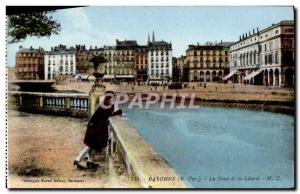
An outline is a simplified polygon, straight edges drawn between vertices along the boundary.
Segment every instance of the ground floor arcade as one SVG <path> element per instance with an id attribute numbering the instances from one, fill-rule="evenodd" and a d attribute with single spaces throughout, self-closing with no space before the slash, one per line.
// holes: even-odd
<path id="1" fill-rule="evenodd" d="M 277 86 L 294 86 L 295 82 L 295 71 L 293 67 L 267 67 L 269 68 L 249 69 L 240 69 L 234 72 L 230 75 L 224 77 L 227 78 L 222 80 L 229 81 L 236 83 L 254 84 L 256 85 Z"/>

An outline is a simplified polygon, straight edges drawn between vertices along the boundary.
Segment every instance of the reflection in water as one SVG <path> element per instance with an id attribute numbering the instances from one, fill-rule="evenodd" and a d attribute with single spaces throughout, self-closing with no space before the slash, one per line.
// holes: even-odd
<path id="1" fill-rule="evenodd" d="M 159 109 L 152 106 L 151 110 L 147 110 L 135 109 L 125 110 L 127 116 L 138 129 L 148 142 L 154 146 L 178 173 L 186 178 L 193 177 L 201 178 L 201 181 L 187 181 L 194 187 L 202 187 L 206 188 L 213 187 L 292 187 L 294 180 L 294 117 L 282 114 L 267 112 L 237 109 L 230 109 L 211 107 L 201 107 L 197 111 Z M 209 181 L 209 177 L 236 177 L 234 178 L 242 177 L 243 181 Z M 267 176 L 280 176 L 280 181 L 272 180 L 267 180 Z M 261 180 L 244 180 L 245 176 L 257 177 Z"/>

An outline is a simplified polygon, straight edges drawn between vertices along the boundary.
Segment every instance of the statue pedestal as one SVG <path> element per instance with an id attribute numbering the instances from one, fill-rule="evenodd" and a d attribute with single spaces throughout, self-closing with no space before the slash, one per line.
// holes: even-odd
<path id="1" fill-rule="evenodd" d="M 97 84 L 96 86 L 95 84 L 89 93 L 89 118 L 93 115 L 96 110 L 97 107 L 99 103 L 100 97 L 104 95 L 106 90 L 106 87 L 105 86 L 101 84 L 102 85 L 98 84 L 100 85 Z"/>

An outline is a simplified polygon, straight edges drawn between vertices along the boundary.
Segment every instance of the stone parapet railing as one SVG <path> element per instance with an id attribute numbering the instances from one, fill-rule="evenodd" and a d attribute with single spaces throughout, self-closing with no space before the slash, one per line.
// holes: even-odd
<path id="1" fill-rule="evenodd" d="M 159 189 L 166 188 L 187 188 L 189 187 L 185 182 L 181 180 L 180 176 L 174 171 L 163 157 L 143 138 L 135 127 L 131 124 L 127 118 L 119 116 L 109 118 L 109 142 L 108 151 L 110 160 L 113 160 L 113 156 L 116 151 L 120 153 L 123 159 L 127 169 L 127 174 L 134 176 L 133 180 L 139 181 L 143 188 L 155 188 Z"/>
<path id="2" fill-rule="evenodd" d="M 61 115 L 76 117 L 88 117 L 89 99 L 88 94 L 68 93 L 55 93 L 33 92 L 9 91 L 8 94 L 8 108 L 23 111 L 29 112 L 50 114 Z"/>

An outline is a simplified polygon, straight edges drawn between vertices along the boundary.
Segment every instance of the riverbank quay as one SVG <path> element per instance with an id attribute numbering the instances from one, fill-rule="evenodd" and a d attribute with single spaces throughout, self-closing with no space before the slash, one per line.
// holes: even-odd
<path id="1" fill-rule="evenodd" d="M 150 93 L 157 93 L 161 96 L 166 95 L 170 97 L 174 94 L 195 94 L 195 104 L 205 106 L 218 106 L 228 108 L 243 108 L 257 110 L 269 111 L 290 114 L 294 114 L 295 108 L 295 93 L 294 88 L 258 86 L 256 85 L 234 84 L 210 83 L 205 84 L 195 83 L 188 83 L 187 88 L 179 89 L 169 89 L 166 87 L 161 86 L 157 87 L 149 86 L 141 86 L 123 83 L 121 85 L 117 85 L 108 83 L 104 83 L 108 90 L 112 90 L 121 93 L 126 93 L 132 96 L 139 94 L 146 96 Z M 59 90 L 77 90 L 85 93 L 91 85 L 90 83 L 72 83 L 74 82 L 63 85 L 54 86 Z"/>

